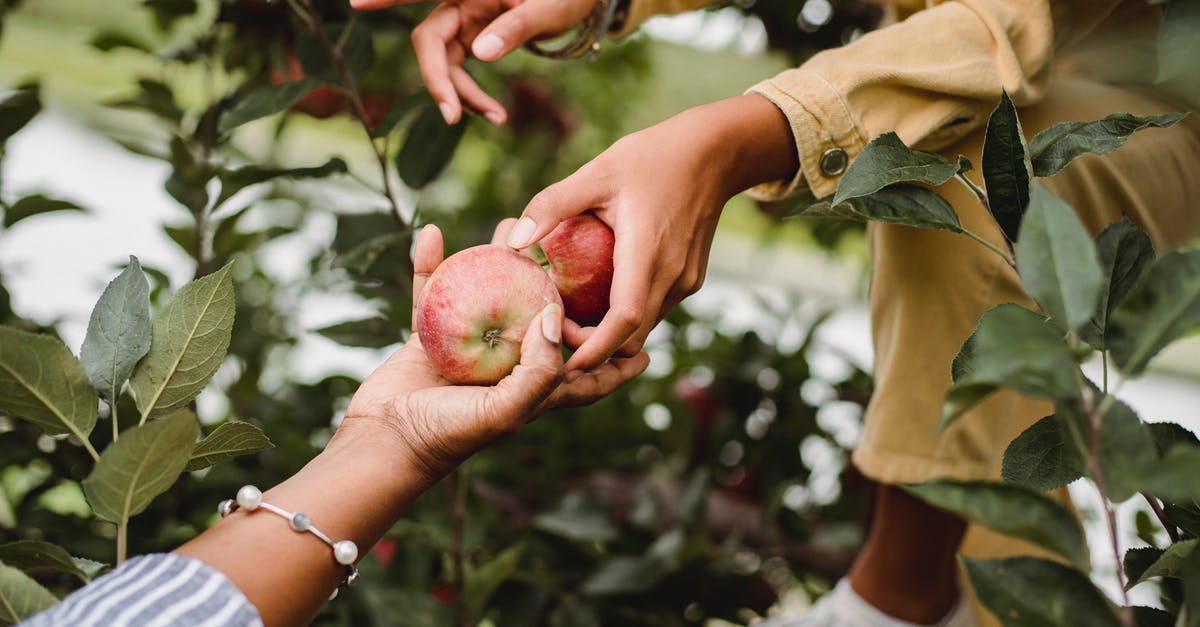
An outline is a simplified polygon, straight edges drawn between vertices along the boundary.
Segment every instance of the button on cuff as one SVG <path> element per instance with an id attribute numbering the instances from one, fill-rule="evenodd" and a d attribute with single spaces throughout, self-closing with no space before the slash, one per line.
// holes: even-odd
<path id="1" fill-rule="evenodd" d="M 821 156 L 819 162 L 819 166 L 821 171 L 825 176 L 832 177 L 838 176 L 846 170 L 848 163 L 848 155 L 842 148 L 832 148 L 825 151 Z"/>

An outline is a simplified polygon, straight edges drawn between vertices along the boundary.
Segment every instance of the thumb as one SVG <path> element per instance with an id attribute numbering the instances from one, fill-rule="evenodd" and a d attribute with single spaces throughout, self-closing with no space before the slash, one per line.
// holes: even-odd
<path id="1" fill-rule="evenodd" d="M 540 37 L 558 35 L 570 29 L 584 17 L 592 5 L 585 2 L 570 2 L 529 0 L 498 16 L 475 39 L 472 45 L 472 54 L 482 61 L 496 61 L 527 42 Z"/>
<path id="2" fill-rule="evenodd" d="M 509 233 L 508 246 L 517 249 L 523 249 L 540 240 L 552 231 L 561 221 L 600 206 L 608 196 L 608 191 L 603 188 L 600 182 L 604 177 L 589 176 L 585 172 L 588 166 L 586 165 L 567 178 L 544 189 L 533 197 L 526 207 L 521 217 Z"/>
<path id="3" fill-rule="evenodd" d="M 505 424 L 518 428 L 531 418 L 531 414 L 557 387 L 564 377 L 563 361 L 560 345 L 563 314 L 561 305 L 554 303 L 546 306 L 538 316 L 531 321 L 522 341 L 520 362 L 511 373 L 489 390 L 490 404 L 496 412 L 495 418 Z"/>

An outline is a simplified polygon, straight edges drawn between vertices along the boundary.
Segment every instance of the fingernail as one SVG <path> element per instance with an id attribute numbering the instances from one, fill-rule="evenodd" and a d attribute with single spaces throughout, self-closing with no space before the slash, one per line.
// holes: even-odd
<path id="1" fill-rule="evenodd" d="M 543 336 L 552 343 L 556 344 L 560 342 L 561 338 L 561 325 L 562 317 L 561 310 L 558 305 L 550 304 L 543 310 L 541 318 L 541 324 Z"/>
<path id="2" fill-rule="evenodd" d="M 473 54 L 478 58 L 485 61 L 492 60 L 498 57 L 503 50 L 504 46 L 503 40 L 498 36 L 494 34 L 488 34 L 479 38 L 473 43 L 472 50 Z"/>
<path id="3" fill-rule="evenodd" d="M 449 103 L 445 102 L 441 102 L 438 106 L 447 124 L 453 124 L 452 118 L 453 114 L 453 108 Z"/>
<path id="4" fill-rule="evenodd" d="M 484 114 L 485 118 L 489 120 L 493 124 L 498 126 L 503 125 L 504 121 L 504 117 L 501 113 L 494 111 L 489 111 Z"/>
<path id="5" fill-rule="evenodd" d="M 524 248 L 529 242 L 536 228 L 536 224 L 529 217 L 522 217 L 513 228 L 508 237 L 508 245 L 513 248 L 517 249 Z"/>

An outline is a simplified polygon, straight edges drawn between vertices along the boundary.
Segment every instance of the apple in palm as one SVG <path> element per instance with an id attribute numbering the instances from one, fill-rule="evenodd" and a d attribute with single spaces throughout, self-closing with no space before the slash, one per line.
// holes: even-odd
<path id="1" fill-rule="evenodd" d="M 592 213 L 587 212 L 563 221 L 540 242 L 540 247 L 547 261 L 547 271 L 557 287 L 563 302 L 565 315 L 582 326 L 597 325 L 609 309 L 609 299 L 613 276 L 614 232 Z"/>
<path id="2" fill-rule="evenodd" d="M 414 324 L 425 352 L 440 374 L 452 383 L 481 385 L 496 383 L 511 372 L 520 360 L 520 345 L 530 323 L 549 303 L 563 305 L 554 283 L 538 264 L 528 257 L 502 246 L 482 245 L 463 250 L 445 259 L 433 272 L 419 297 Z"/>

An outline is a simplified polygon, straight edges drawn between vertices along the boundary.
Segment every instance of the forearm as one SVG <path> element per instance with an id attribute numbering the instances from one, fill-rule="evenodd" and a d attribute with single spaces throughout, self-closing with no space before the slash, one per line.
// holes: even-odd
<path id="1" fill-rule="evenodd" d="M 290 479 L 264 492 L 263 501 L 293 512 L 304 511 L 315 526 L 335 541 L 352 540 L 363 554 L 380 539 L 408 506 L 433 481 L 390 433 L 361 428 L 341 429 L 324 451 Z M 345 575 L 345 569 L 334 561 L 330 547 L 309 533 L 294 533 L 283 518 L 264 511 L 248 512 L 240 509 L 177 550 L 178 554 L 201 560 L 225 574 L 257 608 L 265 625 L 307 625 Z"/>

